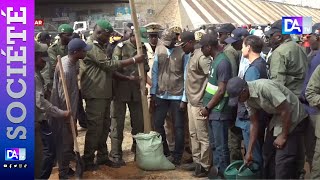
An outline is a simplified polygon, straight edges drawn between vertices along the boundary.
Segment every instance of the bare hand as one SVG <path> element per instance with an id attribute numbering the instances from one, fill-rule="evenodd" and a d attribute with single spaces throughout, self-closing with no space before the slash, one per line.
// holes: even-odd
<path id="1" fill-rule="evenodd" d="M 287 138 L 282 132 L 280 135 L 279 134 L 275 140 L 274 139 L 273 145 L 278 149 L 282 149 L 284 147 L 287 140 Z"/>
<path id="2" fill-rule="evenodd" d="M 186 111 L 187 109 L 187 103 L 182 101 L 181 100 L 180 107 L 181 112 L 182 111 Z"/>
<path id="3" fill-rule="evenodd" d="M 64 111 L 64 117 L 67 119 L 69 119 L 71 115 L 71 112 L 69 111 Z"/>
<path id="4" fill-rule="evenodd" d="M 202 107 L 200 111 L 200 115 L 202 115 L 204 117 L 208 117 L 209 115 L 209 114 L 208 110 L 204 107 Z"/>
<path id="5" fill-rule="evenodd" d="M 140 63 L 144 61 L 145 59 L 145 55 L 141 54 L 143 55 L 138 55 L 134 56 L 135 60 L 135 63 Z"/>
<path id="6" fill-rule="evenodd" d="M 246 165 L 250 165 L 253 161 L 253 157 L 252 153 L 250 153 L 248 152 L 245 157 L 244 161 Z"/>
<path id="7" fill-rule="evenodd" d="M 136 76 L 130 75 L 129 77 L 128 75 L 128 80 L 133 81 L 140 81 L 142 78 L 140 76 Z"/>

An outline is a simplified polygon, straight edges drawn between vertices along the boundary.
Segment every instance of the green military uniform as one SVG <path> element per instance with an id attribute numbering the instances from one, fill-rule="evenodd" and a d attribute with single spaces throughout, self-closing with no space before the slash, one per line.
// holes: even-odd
<path id="1" fill-rule="evenodd" d="M 122 159 L 122 151 L 123 133 L 125 120 L 126 110 L 126 106 L 127 104 L 130 112 L 130 120 L 132 129 L 131 134 L 135 135 L 138 133 L 142 133 L 144 129 L 143 114 L 142 110 L 141 97 L 140 85 L 138 81 L 114 81 L 114 98 L 113 102 L 111 106 L 111 135 L 110 133 L 111 141 L 111 157 L 116 158 Z M 118 44 L 115 48 L 113 54 L 113 60 L 117 60 L 119 61 L 133 57 L 137 54 L 137 50 L 134 44 L 131 43 L 130 39 L 125 41 Z M 118 72 L 126 76 L 139 76 L 138 70 L 138 66 L 139 65 L 135 64 L 119 69 Z M 144 66 L 145 72 L 148 72 L 150 69 L 148 65 L 148 61 L 146 57 Z M 145 28 L 140 28 L 141 33 L 144 33 Z M 146 42 L 146 38 L 142 38 L 142 42 Z M 143 45 L 144 54 L 146 54 L 146 50 Z M 132 148 L 135 149 L 135 144 Z"/>
<path id="2" fill-rule="evenodd" d="M 51 91 L 53 80 L 53 74 L 54 74 L 57 62 L 57 56 L 59 55 L 62 57 L 68 55 L 68 49 L 67 45 L 63 45 L 62 46 L 61 41 L 59 38 L 58 42 L 57 42 L 53 44 L 48 48 L 48 53 L 51 61 L 47 62 L 46 67 L 41 71 L 43 78 L 44 76 L 45 84 L 45 89 L 47 89 L 50 91 Z M 74 30 L 72 29 L 70 25 L 67 24 L 63 24 L 59 26 L 58 31 L 60 34 L 63 33 L 73 33 Z"/>
<path id="3" fill-rule="evenodd" d="M 228 145 L 230 149 L 230 154 L 231 162 L 235 161 L 236 160 L 240 160 L 242 159 L 241 146 L 242 137 L 242 133 L 241 129 L 235 126 L 232 126 L 229 130 Z M 225 54 L 228 58 L 232 68 L 232 77 L 234 77 L 238 76 L 239 64 L 239 63 L 241 57 L 241 53 L 234 49 L 231 44 L 229 44 L 225 47 L 224 52 Z M 235 115 L 236 116 L 236 112 L 233 112 Z"/>
<path id="4" fill-rule="evenodd" d="M 107 57 L 107 46 L 100 44 L 91 37 L 87 44 L 93 45 L 92 50 L 88 52 L 86 57 L 80 63 L 81 93 L 86 102 L 87 126 L 87 131 L 85 139 L 85 143 L 83 159 L 87 167 L 88 166 L 93 165 L 93 161 L 95 156 L 95 151 L 98 151 L 97 156 L 97 162 L 103 164 L 108 158 L 108 154 L 106 142 L 108 137 L 111 122 L 110 115 L 110 105 L 112 97 L 112 72 L 120 67 L 120 61 L 112 61 L 110 57 Z M 112 27 L 108 21 L 101 20 L 96 23 L 106 31 L 113 31 Z"/>
<path id="5" fill-rule="evenodd" d="M 249 91 L 249 98 L 246 102 L 247 109 L 250 116 L 254 114 L 259 110 L 262 109 L 268 113 L 273 115 L 269 123 L 264 146 L 263 153 L 265 163 L 264 164 L 266 170 L 265 174 L 271 176 L 275 171 L 275 179 L 294 179 L 298 177 L 300 169 L 299 165 L 305 161 L 299 157 L 302 151 L 303 143 L 302 136 L 304 133 L 306 121 L 304 120 L 307 116 L 304 107 L 295 94 L 281 84 L 267 79 L 261 79 L 255 81 L 247 82 Z M 289 104 L 291 115 L 289 132 L 286 143 L 282 149 L 276 149 L 273 144 L 277 136 L 282 133 L 283 120 L 281 114 L 278 114 L 277 107 L 285 101 Z"/>
<path id="6" fill-rule="evenodd" d="M 45 99 L 44 88 L 44 80 L 39 70 L 36 70 L 34 77 L 35 81 L 35 90 L 36 106 L 35 111 L 36 109 L 35 120 L 35 178 L 37 179 L 41 177 L 41 166 L 43 158 L 43 146 L 41 136 L 41 125 L 42 121 L 44 121 L 48 120 L 47 114 L 48 115 L 55 117 L 63 117 L 65 112 L 52 105 L 49 101 Z M 42 44 L 35 42 L 35 52 L 38 53 L 44 53 L 46 52 L 48 48 L 46 44 Z M 44 57 L 46 56 L 45 54 Z"/>
<path id="7" fill-rule="evenodd" d="M 270 79 L 276 81 L 285 86 L 295 94 L 299 97 L 301 93 L 307 67 L 307 56 L 304 50 L 298 44 L 294 42 L 290 39 L 288 39 L 272 52 L 270 63 Z"/>
<path id="8" fill-rule="evenodd" d="M 311 106 L 315 106 L 319 108 L 320 102 L 320 82 L 319 84 L 320 76 L 320 66 L 318 66 L 313 73 L 308 83 L 306 90 L 306 98 L 310 105 Z M 320 115 L 314 115 L 315 125 L 315 134 L 317 138 L 316 143 L 315 152 L 313 158 L 311 174 L 311 178 L 314 179 L 320 179 Z"/>

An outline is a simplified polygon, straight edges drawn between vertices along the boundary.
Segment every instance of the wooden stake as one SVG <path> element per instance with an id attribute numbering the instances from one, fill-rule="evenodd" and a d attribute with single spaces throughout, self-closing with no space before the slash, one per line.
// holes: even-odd
<path id="1" fill-rule="evenodd" d="M 139 75 L 142 79 L 140 82 L 141 99 L 142 105 L 143 114 L 144 122 L 144 133 L 149 133 L 151 130 L 151 125 L 148 107 L 147 96 L 146 94 L 145 96 L 146 88 L 146 78 L 144 69 L 144 65 L 143 63 L 139 63 L 138 66 Z M 140 30 L 135 7 L 134 0 L 129 0 L 131 11 L 131 18 L 133 22 L 134 26 L 135 37 L 136 39 L 137 51 L 138 55 L 139 55 L 143 54 L 141 42 Z"/>

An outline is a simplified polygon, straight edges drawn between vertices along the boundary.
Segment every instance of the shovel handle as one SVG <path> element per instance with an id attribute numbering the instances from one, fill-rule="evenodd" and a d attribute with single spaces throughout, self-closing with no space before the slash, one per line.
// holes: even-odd
<path id="1" fill-rule="evenodd" d="M 70 99 L 69 95 L 65 78 L 64 73 L 64 72 L 61 60 L 61 56 L 59 54 L 57 57 L 58 62 L 59 72 L 62 83 L 64 93 L 66 101 L 67 109 L 67 110 L 71 112 L 70 121 L 71 128 L 74 142 L 75 150 L 77 152 L 79 152 L 79 148 L 77 140 L 75 126 L 74 117 L 72 115 Z"/>

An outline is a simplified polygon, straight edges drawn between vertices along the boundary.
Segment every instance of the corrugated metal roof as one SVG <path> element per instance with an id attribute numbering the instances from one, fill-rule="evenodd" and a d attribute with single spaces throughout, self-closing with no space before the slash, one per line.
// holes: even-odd
<path id="1" fill-rule="evenodd" d="M 197 27 L 203 24 L 212 23 L 214 24 L 219 23 L 227 23 L 225 22 L 235 23 L 239 25 L 246 24 L 266 24 L 271 23 L 277 20 L 281 19 L 282 16 L 311 16 L 314 23 L 320 22 L 320 9 L 316 9 L 296 6 L 292 5 L 264 1 L 252 0 L 181 0 L 182 9 L 184 8 L 188 17 L 192 21 L 193 26 Z"/>

